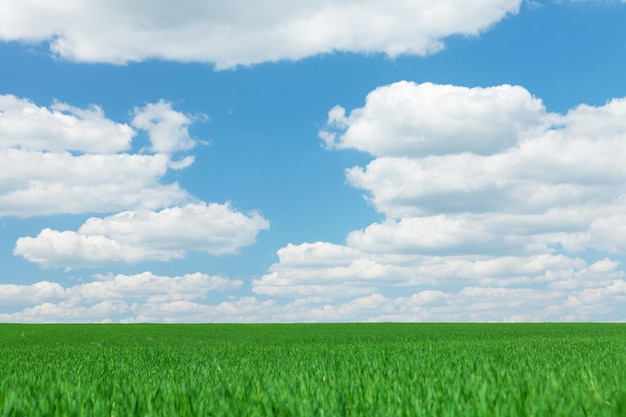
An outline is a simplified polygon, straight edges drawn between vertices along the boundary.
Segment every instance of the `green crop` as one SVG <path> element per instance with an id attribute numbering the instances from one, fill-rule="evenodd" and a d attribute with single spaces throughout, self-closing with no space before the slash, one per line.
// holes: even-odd
<path id="1" fill-rule="evenodd" d="M 0 325 L 0 416 L 412 416 L 626 416 L 626 324 L 384 324 L 216 325 Z"/>

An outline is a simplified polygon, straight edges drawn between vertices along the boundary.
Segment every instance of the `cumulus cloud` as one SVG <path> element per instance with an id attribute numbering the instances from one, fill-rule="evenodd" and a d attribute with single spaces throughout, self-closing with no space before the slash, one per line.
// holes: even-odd
<path id="1" fill-rule="evenodd" d="M 59 299 L 63 297 L 65 290 L 60 284 L 47 281 L 43 281 L 30 285 L 0 284 L 0 301 L 3 306 L 18 304 L 40 303 L 44 301 Z"/>
<path id="2" fill-rule="evenodd" d="M 189 136 L 188 127 L 195 119 L 173 109 L 171 103 L 160 101 L 136 109 L 132 126 L 107 119 L 99 106 L 80 109 L 64 103 L 56 102 L 49 107 L 38 106 L 28 100 L 2 94 L 0 98 L 0 216 L 12 216 L 25 217 L 61 213 L 110 212 L 131 209 L 157 209 L 190 200 L 190 196 L 175 183 L 165 184 L 161 181 L 169 169 L 182 169 L 193 162 L 192 155 L 177 161 L 173 159 L 176 153 L 191 149 L 196 142 Z M 140 130 L 146 130 L 152 147 L 149 153 L 131 153 L 132 140 Z"/>
<path id="3" fill-rule="evenodd" d="M 365 167 L 354 167 L 346 170 L 349 184 L 366 191 L 377 209 L 388 216 L 398 218 L 430 214 L 470 212 L 531 214 L 575 206 L 591 208 L 598 204 L 610 204 L 621 207 L 621 196 L 626 194 L 626 171 L 619 157 L 626 154 L 625 125 L 626 99 L 615 99 L 600 107 L 581 105 L 564 115 L 545 112 L 540 100 L 534 98 L 521 87 L 502 86 L 486 88 L 467 88 L 401 82 L 377 89 L 369 95 L 364 108 L 357 109 L 339 123 L 335 108 L 329 114 L 329 127 L 338 128 L 331 146 L 357 149 L 371 152 L 376 158 Z M 422 111 L 441 114 L 439 121 L 425 130 L 417 115 Z M 475 143 L 488 136 L 493 146 L 488 153 L 476 148 Z M 480 118 L 481 133 L 475 131 L 475 113 L 484 112 Z M 377 93 L 393 90 L 397 100 Z M 436 99 L 420 100 L 425 91 Z M 447 134 L 451 124 L 456 126 L 452 135 Z M 456 100 L 462 101 L 463 107 L 451 104 Z M 449 120 L 445 119 L 450 111 L 455 115 Z M 503 116 L 508 108 L 518 109 Z M 506 102 L 523 103 L 507 107 Z M 422 146 L 427 142 L 434 143 L 430 148 Z M 441 103 L 433 111 L 432 102 Z M 395 117 L 389 116 L 393 104 Z M 321 134 L 327 138 L 328 130 L 323 130 Z M 423 138 L 407 142 L 407 138 Z"/>
<path id="4" fill-rule="evenodd" d="M 279 297 L 311 297 L 330 302 L 313 310 L 319 320 L 338 320 L 342 317 L 373 317 L 384 320 L 561 320 L 609 317 L 623 298 L 624 269 L 617 260 L 626 247 L 622 225 L 626 215 L 626 170 L 622 162 L 626 157 L 626 99 L 614 99 L 601 106 L 580 105 L 564 114 L 548 112 L 541 101 L 523 88 L 509 85 L 481 88 L 401 82 L 377 88 L 368 95 L 363 107 L 347 111 L 337 105 L 329 111 L 327 126 L 319 134 L 328 149 L 355 149 L 369 153 L 374 159 L 364 167 L 358 166 L 345 170 L 348 183 L 366 192 L 366 198 L 386 219 L 350 233 L 342 244 L 326 242 L 290 244 L 278 250 L 278 260 L 264 276 L 252 282 L 255 294 Z M 406 298 L 393 298 L 384 293 L 396 291 L 437 294 L 442 305 L 427 309 L 402 310 L 413 302 Z M 585 252 L 592 250 L 601 259 L 596 261 Z M 378 313 L 367 313 L 369 307 Z"/>
<path id="5" fill-rule="evenodd" d="M 332 129 L 322 131 L 321 135 L 328 148 L 346 149 L 351 148 L 366 152 L 378 157 L 417 156 L 448 154 L 468 152 L 487 155 L 515 146 L 542 123 L 541 117 L 545 111 L 542 103 L 522 87 L 505 85 L 486 88 L 473 88 L 427 83 L 419 84 L 403 81 L 386 86 L 380 87 L 368 94 L 365 107 L 353 110 L 348 116 L 344 108 L 337 106 L 329 111 L 328 126 Z"/>
<path id="6" fill-rule="evenodd" d="M 186 301 L 175 301 L 167 303 L 145 305 L 134 317 L 128 319 L 127 322 L 164 322 L 169 323 L 176 322 L 225 323 L 223 322 L 234 323 L 270 322 L 283 321 L 281 313 L 283 309 L 271 300 L 260 300 L 254 297 L 243 297 L 227 301 L 216 304 L 209 304 Z"/>
<path id="7" fill-rule="evenodd" d="M 302 248 L 311 244 L 305 243 L 300 245 L 292 245 L 278 250 L 279 261 L 270 267 L 270 272 L 253 281 L 253 291 L 258 294 L 286 297 L 317 297 L 329 300 L 342 298 L 351 295 L 362 295 L 388 288 L 433 288 L 450 286 L 481 285 L 494 285 L 510 287 L 516 285 L 543 286 L 570 280 L 587 280 L 591 274 L 601 280 L 618 277 L 622 272 L 606 271 L 592 271 L 584 260 L 565 256 L 561 254 L 505 255 L 463 253 L 455 255 L 426 255 L 418 253 L 371 252 L 357 251 L 339 263 L 335 258 L 334 265 L 322 256 L 300 263 L 292 258 L 292 252 L 298 253 Z M 345 250 L 341 245 L 334 245 L 340 252 Z M 318 241 L 317 245 L 329 245 Z"/>
<path id="8" fill-rule="evenodd" d="M 61 153 L 30 152 L 17 149 L 0 150 L 0 216 L 10 216 L 25 217 L 62 213 L 108 212 L 134 208 L 153 209 L 189 200 L 190 196 L 177 184 L 163 184 L 159 181 L 168 172 L 169 161 L 167 157 L 160 155 L 117 154 L 109 155 L 94 154 L 74 155 L 67 152 Z"/>
<path id="9" fill-rule="evenodd" d="M 182 61 L 213 62 L 218 69 L 286 59 L 293 60 L 335 51 L 366 53 L 384 53 L 391 57 L 403 54 L 427 55 L 442 50 L 445 37 L 455 34 L 475 36 L 507 16 L 518 12 L 522 0 L 468 0 L 461 4 L 453 0 L 399 1 L 387 4 L 372 0 L 327 1 L 319 3 L 271 1 L 261 3 L 244 0 L 235 0 L 227 3 L 193 0 L 149 6 L 139 0 L 115 1 L 96 0 L 88 2 L 77 1 L 60 4 L 42 4 L 28 1 L 4 4 L 0 19 L 0 39 L 33 42 L 48 41 L 52 52 L 61 57 L 78 61 L 122 63 L 153 58 Z"/>
<path id="10" fill-rule="evenodd" d="M 375 293 L 335 305 L 328 304 L 312 310 L 309 315 L 319 321 L 338 321 L 345 317 L 355 320 L 363 316 L 369 317 L 368 321 L 416 322 L 431 321 L 461 322 L 474 321 L 482 322 L 497 321 L 519 321 L 517 313 L 529 311 L 542 306 L 544 301 L 559 303 L 559 294 L 527 289 L 484 288 L 480 287 L 467 287 L 458 292 L 448 292 L 425 290 L 405 297 L 386 297 L 379 293 Z M 537 316 L 522 321 L 538 321 L 544 319 Z"/>
<path id="11" fill-rule="evenodd" d="M 185 314 L 177 314 L 171 306 L 207 303 L 207 297 L 212 293 L 218 291 L 229 291 L 241 287 L 242 281 L 199 273 L 195 273 L 172 277 L 155 275 L 149 271 L 134 275 L 97 275 L 94 281 L 64 287 L 59 284 L 45 281 L 23 286 L 0 284 L 0 298 L 4 307 L 16 304 L 29 306 L 16 312 L 0 314 L 0 321 L 33 322 L 84 322 L 117 321 L 148 321 L 144 311 L 148 312 L 169 310 L 171 315 L 164 317 L 171 319 L 178 318 L 178 321 L 185 321 Z M 198 315 L 196 321 L 210 321 L 211 317 Z"/>
<path id="12" fill-rule="evenodd" d="M 243 285 L 241 280 L 232 280 L 219 276 L 211 276 L 200 273 L 195 273 L 174 277 L 158 276 L 150 272 L 145 272 L 137 275 L 95 275 L 98 280 L 83 284 L 79 284 L 66 289 L 65 294 L 68 299 L 78 299 L 82 302 L 94 302 L 118 300 L 130 301 L 143 300 L 150 302 L 167 302 L 185 300 L 185 301 L 202 300 L 212 291 L 234 289 Z"/>
<path id="13" fill-rule="evenodd" d="M 626 100 L 615 100 L 593 111 L 599 117 L 589 120 L 588 109 L 574 109 L 564 116 L 552 115 L 548 118 L 559 122 L 527 138 L 516 146 L 492 155 L 478 155 L 467 152 L 459 154 L 427 155 L 420 157 L 378 157 L 364 167 L 353 167 L 346 172 L 349 184 L 368 191 L 371 201 L 379 211 L 393 217 L 401 217 L 446 212 L 509 212 L 536 213 L 560 207 L 589 206 L 590 201 L 596 204 L 621 203 L 617 201 L 626 191 L 626 171 L 618 156 L 626 154 L 626 142 L 623 138 L 623 118 L 615 108 L 626 109 Z M 387 136 L 384 140 L 392 140 L 393 136 Z"/>
<path id="14" fill-rule="evenodd" d="M 626 301 L 626 282 L 623 278 L 600 282 L 589 282 L 584 289 L 509 288 L 485 286 L 469 286 L 454 290 L 420 290 L 399 296 L 388 296 L 376 291 L 359 296 L 348 296 L 344 301 L 329 303 L 318 299 L 298 298 L 285 304 L 255 297 L 231 297 L 226 301 L 212 304 L 207 297 L 211 292 L 232 290 L 239 287 L 241 282 L 197 273 L 178 277 L 160 277 L 147 272 L 132 276 L 121 275 L 102 277 L 99 280 L 62 289 L 63 293 L 55 298 L 32 298 L 28 300 L 32 305 L 14 312 L 0 313 L 0 321 L 7 322 L 245 322 L 317 322 L 384 321 L 405 322 L 440 321 L 455 322 L 478 321 L 603 321 L 620 319 L 612 314 Z"/>
<path id="15" fill-rule="evenodd" d="M 145 261 L 164 261 L 184 257 L 188 251 L 200 251 L 215 255 L 232 254 L 242 247 L 254 243 L 258 232 L 269 228 L 269 222 L 257 213 L 244 214 L 233 209 L 229 204 L 200 203 L 164 209 L 158 212 L 150 211 L 128 211 L 104 218 L 90 217 L 76 232 L 45 229 L 36 237 L 24 237 L 17 239 L 14 254 L 45 267 L 62 267 L 66 268 L 91 267 L 121 263 L 127 264 Z"/>
<path id="16" fill-rule="evenodd" d="M 152 144 L 152 151 L 164 154 L 169 155 L 175 152 L 190 150 L 195 146 L 195 142 L 190 135 L 188 130 L 189 126 L 193 121 L 192 117 L 172 109 L 172 104 L 163 100 L 156 103 L 150 103 L 142 108 L 135 108 L 132 126 L 145 130 L 149 133 L 150 140 Z"/>
<path id="17" fill-rule="evenodd" d="M 60 152 L 69 151 L 105 154 L 122 152 L 130 149 L 132 140 L 136 133 L 130 126 L 107 119 L 99 106 L 92 106 L 85 109 L 76 108 L 65 103 L 55 102 L 48 108 L 38 106 L 28 100 L 10 95 L 0 95 L 0 149 L 15 148 L 27 151 L 37 151 Z"/>

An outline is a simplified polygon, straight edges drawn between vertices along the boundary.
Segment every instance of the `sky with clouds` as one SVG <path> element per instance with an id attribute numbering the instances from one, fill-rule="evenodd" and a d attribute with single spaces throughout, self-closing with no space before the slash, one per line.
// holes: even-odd
<path id="1" fill-rule="evenodd" d="M 404 321 L 626 321 L 626 44 L 626 1 L 435 0 L 217 1 L 186 0 L 145 4 L 139 0 L 6 1 L 0 7 L 0 322 L 293 322 Z"/>

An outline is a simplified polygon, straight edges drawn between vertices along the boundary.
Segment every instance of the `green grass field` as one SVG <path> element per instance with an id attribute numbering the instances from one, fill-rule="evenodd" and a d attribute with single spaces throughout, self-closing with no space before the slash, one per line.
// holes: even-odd
<path id="1" fill-rule="evenodd" d="M 301 324 L 293 325 L 0 325 L 0 416 L 436 416 L 626 416 L 626 325 L 614 324 Z"/>

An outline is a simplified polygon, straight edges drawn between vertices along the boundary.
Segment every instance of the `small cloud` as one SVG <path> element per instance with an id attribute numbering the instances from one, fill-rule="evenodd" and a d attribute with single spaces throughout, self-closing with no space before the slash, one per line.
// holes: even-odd
<path id="1" fill-rule="evenodd" d="M 147 104 L 144 108 L 135 108 L 132 126 L 147 131 L 152 144 L 151 150 L 155 152 L 170 155 L 176 152 L 189 150 L 195 147 L 195 140 L 191 138 L 188 128 L 195 118 L 174 110 L 171 103 L 161 100 L 158 103 Z"/>

